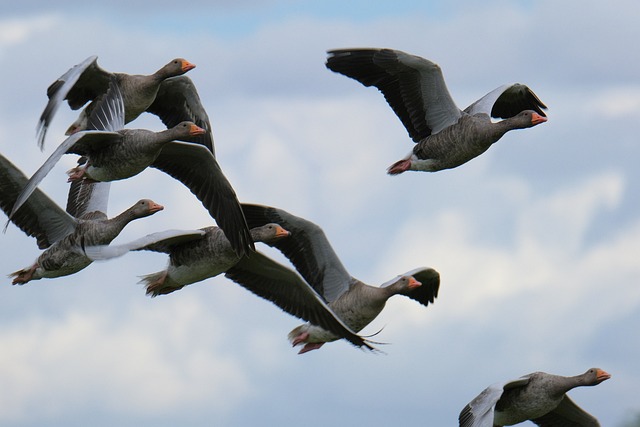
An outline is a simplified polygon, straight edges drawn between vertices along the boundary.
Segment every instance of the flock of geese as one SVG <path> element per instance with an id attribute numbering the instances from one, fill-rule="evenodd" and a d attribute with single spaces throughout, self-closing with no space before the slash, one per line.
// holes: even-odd
<path id="1" fill-rule="evenodd" d="M 288 313 L 308 322 L 288 333 L 293 346 L 302 346 L 300 353 L 317 349 L 327 342 L 344 339 L 361 348 L 376 350 L 372 341 L 357 334 L 381 312 L 391 295 L 404 295 L 426 306 L 435 302 L 441 279 L 433 268 L 416 268 L 376 287 L 365 284 L 349 274 L 319 225 L 277 207 L 240 203 L 216 159 L 211 125 L 193 82 L 185 74 L 196 66 L 181 58 L 173 60 L 149 76 L 107 72 L 98 65 L 95 55 L 71 68 L 47 88 L 48 101 L 37 126 L 37 144 L 44 149 L 47 130 L 59 106 L 66 101 L 73 110 L 83 108 L 77 120 L 67 129 L 66 137 L 30 179 L 0 154 L 0 207 L 17 227 L 36 240 L 42 252 L 32 265 L 10 274 L 14 284 L 75 274 L 97 260 L 104 260 L 143 250 L 168 254 L 167 269 L 141 277 L 149 296 L 169 294 L 191 284 L 222 274 Z M 456 167 L 481 154 L 510 130 L 533 127 L 546 121 L 545 106 L 525 84 L 508 84 L 495 89 L 463 110 L 458 108 L 447 89 L 440 67 L 429 60 L 392 49 L 342 49 L 329 51 L 326 66 L 333 71 L 379 89 L 416 144 L 409 154 L 391 165 L 387 172 L 393 176 L 408 171 L 437 171 Z M 463 408 L 459 416 L 460 427 L 486 427 L 511 425 L 530 420 L 541 426 L 599 426 L 598 420 L 577 406 L 565 393 L 577 386 L 593 386 L 611 377 L 601 369 L 593 368 L 581 375 L 566 377 L 539 372 L 489 386 Z M 110 182 L 134 177 L 149 167 L 157 168 L 185 185 L 203 205 L 217 225 L 193 230 L 169 230 L 153 233 L 124 244 L 110 245 L 129 222 L 155 214 L 164 207 L 145 198 L 111 219 L 106 216 Z M 69 192 L 64 210 L 37 187 L 65 153 L 79 155 L 78 164 L 68 172 Z M 158 116 L 168 129 L 159 132 L 124 127 L 146 111 Z M 294 266 L 288 267 L 255 250 L 256 241 L 277 248 Z"/>

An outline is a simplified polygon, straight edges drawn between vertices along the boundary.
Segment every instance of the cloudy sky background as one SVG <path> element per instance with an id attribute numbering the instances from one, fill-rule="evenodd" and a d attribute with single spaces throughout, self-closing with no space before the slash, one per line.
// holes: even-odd
<path id="1" fill-rule="evenodd" d="M 132 1 L 113 1 L 102 7 L 75 1 L 60 2 L 55 8 L 32 0 L 4 6 L 0 29 L 0 151 L 30 176 L 46 158 L 77 114 L 63 106 L 53 121 L 43 154 L 35 143 L 35 125 L 46 101 L 45 88 L 72 65 L 95 53 L 106 70 L 147 74 L 179 55 L 198 65 L 190 72 L 212 121 L 218 160 L 242 201 L 278 206 L 320 224 L 353 276 L 375 285 L 421 265 L 439 270 L 443 281 L 436 303 L 427 308 L 397 296 L 363 333 L 376 333 L 385 354 L 368 354 L 340 341 L 299 357 L 285 337 L 300 322 L 220 276 L 170 295 L 149 299 L 136 277 L 165 268 L 164 255 L 138 252 L 107 263 L 95 263 L 75 276 L 14 286 L 5 278 L 0 290 L 0 424 L 7 426 L 131 426 L 354 425 L 453 426 L 462 407 L 488 384 L 538 370 L 575 376 L 594 365 L 610 372 L 613 378 L 595 388 L 574 389 L 571 396 L 606 426 L 621 426 L 640 411 L 638 395 L 640 348 L 640 185 L 638 127 L 640 120 L 640 59 L 633 44 L 640 39 L 640 6 L 636 1 L 585 2 L 427 2 L 303 2 L 271 1 L 157 3 L 157 9 Z M 412 149 L 408 135 L 379 92 L 324 68 L 326 49 L 363 46 L 396 48 L 431 59 L 442 65 L 450 91 L 461 108 L 505 82 L 526 82 L 548 106 L 549 122 L 531 129 L 511 132 L 479 158 L 452 171 L 387 176 L 384 169 Z M 213 222 L 187 188 L 151 169 L 130 180 L 112 184 L 109 216 L 117 214 L 144 196 L 166 206 L 164 211 L 129 225 L 117 242 L 166 228 L 199 228 Z M 12 225 L 0 239 L 0 273 L 5 275 L 31 264 L 39 253 L 34 240 Z M 65 157 L 40 187 L 63 207 L 67 189 L 64 172 L 75 161 Z M 148 114 L 127 126 L 162 129 L 158 119 Z"/>

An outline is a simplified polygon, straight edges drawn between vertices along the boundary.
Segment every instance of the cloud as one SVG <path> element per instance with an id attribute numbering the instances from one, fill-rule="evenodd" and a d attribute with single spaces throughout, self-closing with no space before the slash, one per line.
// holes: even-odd
<path id="1" fill-rule="evenodd" d="M 58 17 L 54 15 L 43 15 L 27 18 L 23 18 L 3 19 L 0 23 L 0 49 L 26 42 L 31 37 L 36 33 L 41 33 L 50 30 L 54 25 L 58 23 Z"/>
<path id="2" fill-rule="evenodd" d="M 202 405 L 213 405 L 219 410 L 233 406 L 249 393 L 249 379 L 232 355 L 212 350 L 209 344 L 225 337 L 214 314 L 209 313 L 203 301 L 190 297 L 177 306 L 170 304 L 133 304 L 129 315 L 119 318 L 108 310 L 90 312 L 81 309 L 69 310 L 62 318 L 46 320 L 40 317 L 32 317 L 2 330 L 0 338 L 5 349 L 0 357 L 3 363 L 0 375 L 3 385 L 1 416 L 5 422 L 22 419 L 43 419 L 62 416 L 69 408 L 97 408 L 124 411 L 134 414 L 155 413 L 171 413 L 186 407 L 196 408 Z M 202 340 L 201 332 L 206 331 L 207 340 Z"/>
<path id="3" fill-rule="evenodd" d="M 406 425 L 423 425 L 426 412 L 432 425 L 450 425 L 466 402 L 492 382 L 540 369 L 570 375 L 594 365 L 615 366 L 614 378 L 578 399 L 608 426 L 637 406 L 633 388 L 638 379 L 635 358 L 620 354 L 638 325 L 637 257 L 640 229 L 635 198 L 639 185 L 633 123 L 635 87 L 630 79 L 640 63 L 629 57 L 619 41 L 637 35 L 637 5 L 628 1 L 590 9 L 574 20 L 578 4 L 545 2 L 527 6 L 490 2 L 482 12 L 467 4 L 458 9 L 442 5 L 440 11 L 396 7 L 397 11 L 364 18 L 356 12 L 273 13 L 233 34 L 205 22 L 208 13 L 172 12 L 180 23 L 167 30 L 157 13 L 137 26 L 129 25 L 138 15 L 115 21 L 106 12 L 86 19 L 82 9 L 3 21 L 24 29 L 0 32 L 1 53 L 20 66 L 0 68 L 0 135 L 3 153 L 30 174 L 43 161 L 77 113 L 62 107 L 53 124 L 44 154 L 36 148 L 34 126 L 45 102 L 45 88 L 59 75 L 90 54 L 98 54 L 101 66 L 114 71 L 151 72 L 174 56 L 184 56 L 199 66 L 190 73 L 211 116 L 220 164 L 243 201 L 273 204 L 321 225 L 352 275 L 374 286 L 420 265 L 435 267 L 443 275 L 440 297 L 428 308 L 398 296 L 365 332 L 377 332 L 386 355 L 367 355 L 340 341 L 299 358 L 286 342 L 286 333 L 300 322 L 220 277 L 153 300 L 145 297 L 136 277 L 163 268 L 168 260 L 160 254 L 134 253 L 109 263 L 96 263 L 74 277 L 38 281 L 23 287 L 1 286 L 0 377 L 0 412 L 8 425 L 84 425 L 99 418 L 107 425 L 174 424 L 206 425 L 216 418 L 223 426 L 303 420 L 309 425 L 325 425 L 337 416 L 346 423 L 391 424 L 400 410 Z M 410 139 L 380 93 L 324 68 L 325 49 L 349 46 L 390 46 L 440 62 L 453 95 L 462 107 L 505 81 L 529 83 L 549 107 L 549 122 L 533 129 L 511 133 L 481 156 L 456 170 L 388 177 L 384 169 L 411 149 Z M 131 224 L 119 239 L 128 239 L 160 229 L 201 227 L 212 222 L 188 190 L 155 170 L 112 186 L 111 216 L 147 196 L 166 206 L 164 212 Z M 32 262 L 38 253 L 34 241 L 11 226 L 2 239 L 0 270 L 9 273 Z M 62 163 L 43 184 L 43 189 L 62 206 L 66 195 Z M 151 115 L 131 124 L 137 127 L 162 128 Z M 216 8 L 216 19 L 258 16 L 256 11 L 230 16 Z M 333 411 L 315 411 L 319 402 Z"/>

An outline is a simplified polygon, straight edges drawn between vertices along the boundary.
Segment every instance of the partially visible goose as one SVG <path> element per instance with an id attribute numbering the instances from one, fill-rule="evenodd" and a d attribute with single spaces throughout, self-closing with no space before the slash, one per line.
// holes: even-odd
<path id="1" fill-rule="evenodd" d="M 202 134 L 206 131 L 191 122 L 181 122 L 172 128 L 158 132 L 142 129 L 121 129 L 116 131 L 90 130 L 76 132 L 64 141 L 35 173 L 19 196 L 11 213 L 10 218 L 65 153 L 80 154 L 87 162 L 69 171 L 69 181 L 85 179 L 104 182 L 126 179 L 139 173 L 150 166 L 161 170 L 184 184 L 201 202 L 224 231 L 239 255 L 255 249 L 235 192 L 211 152 L 201 144 L 176 141 L 175 140 Z M 92 112 L 92 117 L 97 115 L 108 120 L 123 121 L 123 96 L 117 83 L 112 82 L 109 91 Z"/>
<path id="2" fill-rule="evenodd" d="M 585 411 L 573 402 L 566 393 L 576 387 L 583 386 L 594 386 L 610 378 L 609 374 L 599 368 L 591 368 L 583 374 L 569 377 L 554 375 L 542 372 L 536 372 L 523 376 L 516 380 L 502 382 L 491 385 L 470 402 L 461 412 L 459 416 L 459 427 L 488 427 L 513 425 L 529 420 L 540 426 L 585 426 L 596 427 L 600 425 L 596 418 Z"/>
<path id="3" fill-rule="evenodd" d="M 14 272 L 9 276 L 14 278 L 12 284 L 24 284 L 31 280 L 58 277 L 73 274 L 87 267 L 93 261 L 85 255 L 85 249 L 93 245 L 106 245 L 116 238 L 125 226 L 133 220 L 151 215 L 164 208 L 148 199 L 143 199 L 116 217 L 108 219 L 105 213 L 100 211 L 89 212 L 77 219 L 63 210 L 37 188 L 20 209 L 16 211 L 11 220 L 28 235 L 35 237 L 39 248 L 45 250 L 30 267 Z M 23 173 L 5 157 L 0 155 L 0 206 L 6 214 L 14 204 L 17 196 L 27 180 Z"/>
<path id="4" fill-rule="evenodd" d="M 198 230 L 169 230 L 152 234 L 127 244 L 87 248 L 87 255 L 93 259 L 108 259 L 122 255 L 130 251 L 146 250 L 167 253 L 169 257 L 169 263 L 165 270 L 144 276 L 141 282 L 145 284 L 147 294 L 153 297 L 164 294 L 169 294 L 186 286 L 225 273 L 226 277 L 235 281 L 259 296 L 272 302 L 286 312 L 297 317 L 314 322 L 333 332 L 337 336 L 345 338 L 355 345 L 373 349 L 366 341 L 346 326 L 331 310 L 317 293 L 295 273 L 258 252 L 253 252 L 248 256 L 238 257 L 233 251 L 227 239 L 218 227 L 208 227 Z M 278 224 L 269 223 L 251 229 L 251 234 L 255 242 L 270 243 L 284 239 L 291 234 Z"/>
<path id="5" fill-rule="evenodd" d="M 351 276 L 345 268 L 331 246 L 322 229 L 314 223 L 277 208 L 243 203 L 242 207 L 250 227 L 272 222 L 280 224 L 292 234 L 289 238 L 267 244 L 277 248 L 285 255 L 314 290 L 321 295 L 338 317 L 353 331 L 358 332 L 376 318 L 383 309 L 388 298 L 397 294 L 404 295 L 426 306 L 434 301 L 438 293 L 440 280 L 438 272 L 430 268 L 418 268 L 397 277 L 377 287 L 370 286 Z M 326 342 L 334 341 L 340 337 L 313 323 L 308 323 L 295 328 L 288 336 L 294 346 L 304 344 L 301 353 L 320 348 Z M 246 286 L 251 286 L 254 282 L 250 276 L 231 275 L 229 271 L 228 277 Z M 277 281 L 278 277 L 274 276 L 271 281 Z"/>
<path id="6" fill-rule="evenodd" d="M 329 51 L 326 65 L 330 70 L 352 78 L 367 86 L 375 86 L 382 92 L 386 100 L 399 118 L 416 144 L 408 156 L 388 167 L 388 174 L 395 175 L 409 170 L 434 172 L 459 166 L 483 153 L 509 130 L 528 128 L 546 121 L 545 106 L 527 86 L 520 84 L 508 84 L 499 87 L 472 104 L 464 110 L 459 109 L 449 93 L 440 67 L 429 60 L 397 50 L 369 48 L 357 49 L 341 49 Z M 498 122 L 492 122 L 491 117 L 505 119 Z"/>
<path id="7" fill-rule="evenodd" d="M 184 74 L 196 66 L 181 57 L 171 61 L 151 75 L 137 75 L 110 72 L 97 65 L 97 56 L 91 56 L 70 69 L 49 86 L 47 93 L 49 100 L 40 118 L 37 128 L 38 143 L 42 150 L 46 132 L 55 113 L 61 103 L 66 100 L 72 109 L 77 110 L 90 101 L 94 101 L 82 111 L 78 119 L 66 131 L 67 136 L 87 128 L 87 120 L 95 106 L 95 101 L 107 92 L 111 80 L 115 79 L 123 91 L 125 110 L 125 124 L 130 122 L 146 111 L 156 114 L 171 127 L 184 120 L 197 121 L 201 119 L 204 127 L 208 121 L 193 85 L 172 85 L 161 90 L 167 79 Z M 189 111 L 204 115 L 199 117 L 181 118 L 190 115 Z M 176 103 L 176 96 L 185 98 L 188 102 Z M 213 151 L 212 140 L 208 144 L 211 151 Z M 175 91 L 189 91 L 176 95 Z"/>

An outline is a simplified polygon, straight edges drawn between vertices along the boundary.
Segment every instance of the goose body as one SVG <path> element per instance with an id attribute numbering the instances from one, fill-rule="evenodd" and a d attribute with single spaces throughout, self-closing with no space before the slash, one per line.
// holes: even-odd
<path id="1" fill-rule="evenodd" d="M 401 294 L 409 297 L 426 306 L 435 301 L 439 288 L 439 274 L 431 268 L 418 268 L 397 277 L 377 287 L 370 286 L 352 277 L 347 271 L 334 251 L 323 231 L 319 226 L 305 219 L 293 215 L 281 209 L 268 206 L 241 204 L 250 227 L 275 221 L 292 233 L 286 240 L 266 243 L 279 249 L 292 263 L 303 278 L 324 300 L 335 314 L 353 331 L 358 332 L 378 316 L 391 296 Z M 319 348 L 326 342 L 334 341 L 341 338 L 312 321 L 295 328 L 288 336 L 294 346 L 303 345 L 300 354 Z M 250 278 L 243 279 L 250 283 Z"/>
<path id="2" fill-rule="evenodd" d="M 203 134 L 205 130 L 190 122 L 183 122 L 172 128 L 158 132 L 142 129 L 123 129 L 107 136 L 103 133 L 86 133 L 69 148 L 68 153 L 80 154 L 86 157 L 88 161 L 83 167 L 76 167 L 69 171 L 69 180 L 79 180 L 83 178 L 105 182 L 127 179 L 140 173 L 153 164 L 160 154 L 165 145 L 177 139 Z"/>
<path id="3" fill-rule="evenodd" d="M 416 144 L 410 154 L 388 167 L 388 174 L 395 175 L 409 170 L 433 172 L 457 167 L 480 155 L 510 130 L 528 128 L 546 121 L 545 106 L 527 86 L 520 84 L 506 84 L 492 91 L 462 111 L 457 107 L 448 90 L 440 67 L 429 60 L 392 49 L 365 49 L 341 49 L 329 51 L 326 65 L 330 70 L 352 78 L 367 86 L 374 86 L 378 88 L 401 121 Z M 504 119 L 494 123 L 491 117 Z"/>
<path id="4" fill-rule="evenodd" d="M 165 270 L 144 276 L 142 281 L 145 285 L 147 294 L 154 297 L 159 295 L 171 293 L 186 286 L 218 275 L 226 271 L 240 261 L 241 257 L 236 254 L 231 244 L 220 227 L 211 226 L 196 230 L 189 230 L 177 233 L 173 230 L 151 234 L 126 245 L 93 248 L 89 254 L 94 259 L 105 259 L 122 255 L 126 252 L 144 250 L 167 253 L 169 257 L 169 263 Z M 267 224 L 263 226 L 251 229 L 250 233 L 254 242 L 266 242 L 280 239 L 289 235 L 287 231 L 277 224 Z"/>
<path id="5" fill-rule="evenodd" d="M 108 219 L 105 213 L 100 211 L 93 211 L 83 214 L 80 218 L 76 218 L 63 210 L 37 188 L 10 220 L 28 235 L 36 238 L 39 249 L 46 249 L 31 266 L 12 273 L 13 284 L 24 284 L 31 280 L 58 277 L 73 274 L 87 267 L 93 261 L 85 255 L 85 249 L 94 245 L 106 245 L 116 238 L 126 225 L 133 220 L 151 215 L 164 208 L 148 199 L 143 199 L 116 217 Z M 27 181 L 26 176 L 6 158 L 0 155 L 0 206 L 4 212 L 8 214 L 20 191 Z M 85 202 L 94 206 L 105 206 L 107 202 Z M 103 195 L 105 194 L 97 192 L 94 196 Z"/>
<path id="6" fill-rule="evenodd" d="M 52 278 L 74 274 L 91 264 L 92 260 L 88 258 L 85 252 L 86 247 L 97 245 L 106 245 L 116 238 L 127 224 L 135 219 L 151 215 L 163 209 L 163 207 L 148 199 L 143 199 L 121 214 L 111 219 L 107 218 L 105 214 L 100 212 L 91 212 L 78 219 L 75 231 L 56 242 L 44 251 L 30 267 L 15 272 L 10 275 L 13 279 L 13 284 L 23 284 L 29 281 L 44 278 Z"/>
<path id="7" fill-rule="evenodd" d="M 574 388 L 581 386 L 594 386 L 610 378 L 609 374 L 598 368 L 591 368 L 583 374 L 569 377 L 550 374 L 542 372 L 536 372 L 523 376 L 516 380 L 502 382 L 491 385 L 470 402 L 461 412 L 459 418 L 459 427 L 489 427 L 515 425 L 529 420 L 540 426 L 573 426 L 594 427 L 601 426 L 596 418 L 585 411 L 573 402 L 566 393 Z"/>

